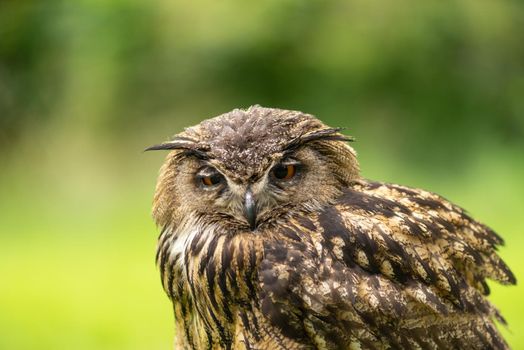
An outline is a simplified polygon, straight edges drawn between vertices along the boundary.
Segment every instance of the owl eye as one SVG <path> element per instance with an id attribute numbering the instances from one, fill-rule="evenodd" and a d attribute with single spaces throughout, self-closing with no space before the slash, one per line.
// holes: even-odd
<path id="1" fill-rule="evenodd" d="M 197 178 L 201 184 L 205 187 L 211 187 L 216 185 L 220 183 L 224 180 L 223 176 L 216 170 L 213 168 L 206 168 L 202 170 L 197 174 Z"/>
<path id="2" fill-rule="evenodd" d="M 273 176 L 277 179 L 282 180 L 289 180 L 293 178 L 296 174 L 297 172 L 297 166 L 296 164 L 286 163 L 282 163 L 275 166 L 272 171 Z"/>
<path id="3" fill-rule="evenodd" d="M 212 186 L 217 184 L 221 182 L 222 177 L 221 176 L 217 174 L 212 176 L 202 177 L 202 183 L 207 186 Z"/>

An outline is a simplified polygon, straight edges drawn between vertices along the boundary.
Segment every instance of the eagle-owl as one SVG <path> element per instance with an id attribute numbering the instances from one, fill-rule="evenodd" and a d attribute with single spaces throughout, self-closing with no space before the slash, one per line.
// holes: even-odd
<path id="1" fill-rule="evenodd" d="M 161 231 L 158 242 L 157 259 L 163 286 L 173 303 L 175 319 L 175 349 L 464 349 L 508 348 L 494 324 L 505 320 L 485 296 L 489 293 L 487 278 L 506 284 L 516 284 L 515 277 L 495 251 L 504 242 L 495 232 L 470 217 L 464 210 L 435 194 L 419 189 L 367 180 L 361 177 L 355 151 L 347 144 L 351 139 L 312 116 L 302 112 L 253 106 L 245 110 L 237 109 L 188 128 L 169 141 L 152 147 L 147 150 L 171 150 L 160 172 L 153 205 L 153 216 Z"/>

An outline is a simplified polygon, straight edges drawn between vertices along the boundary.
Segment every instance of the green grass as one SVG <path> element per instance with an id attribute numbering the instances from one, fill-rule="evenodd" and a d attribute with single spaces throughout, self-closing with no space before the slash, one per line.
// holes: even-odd
<path id="1" fill-rule="evenodd" d="M 2 236 L 2 253 L 0 272 L 3 280 L 0 286 L 0 326 L 3 330 L 0 339 L 0 349 L 167 349 L 172 345 L 172 317 L 170 304 L 162 289 L 154 263 L 155 229 L 152 224 L 147 225 L 147 211 L 140 220 L 133 219 L 133 210 L 129 206 L 129 218 L 119 216 L 118 212 L 112 212 L 117 216 L 113 223 L 105 221 L 84 227 L 82 222 L 63 228 L 54 228 L 45 224 L 40 227 L 32 227 L 31 232 L 19 232 L 28 218 L 21 217 L 20 226 L 4 231 L 20 235 L 16 237 Z"/>

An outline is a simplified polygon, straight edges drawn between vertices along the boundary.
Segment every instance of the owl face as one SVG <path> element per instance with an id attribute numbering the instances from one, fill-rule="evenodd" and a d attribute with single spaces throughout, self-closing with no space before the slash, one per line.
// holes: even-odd
<path id="1" fill-rule="evenodd" d="M 339 188 L 358 175 L 358 167 L 353 150 L 344 142 L 348 138 L 338 133 L 338 129 L 329 128 L 312 116 L 298 112 L 264 108 L 256 106 L 245 110 L 236 110 L 206 121 L 179 134 L 170 141 L 149 149 L 171 149 L 160 175 L 155 200 L 154 215 L 160 225 L 169 222 L 178 222 L 189 216 L 197 217 L 200 222 L 221 226 L 227 225 L 228 231 L 258 231 L 275 224 L 294 210 L 312 211 L 317 209 L 336 197 L 339 192 Z"/>

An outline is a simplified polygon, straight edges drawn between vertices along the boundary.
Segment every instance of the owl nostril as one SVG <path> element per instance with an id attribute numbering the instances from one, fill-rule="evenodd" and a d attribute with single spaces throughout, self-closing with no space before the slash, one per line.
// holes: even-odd
<path id="1" fill-rule="evenodd" d="M 256 226 L 256 219 L 257 213 L 256 202 L 252 192 L 250 188 L 248 187 L 245 194 L 244 199 L 244 210 L 245 216 L 249 224 L 252 231 L 255 230 Z"/>

